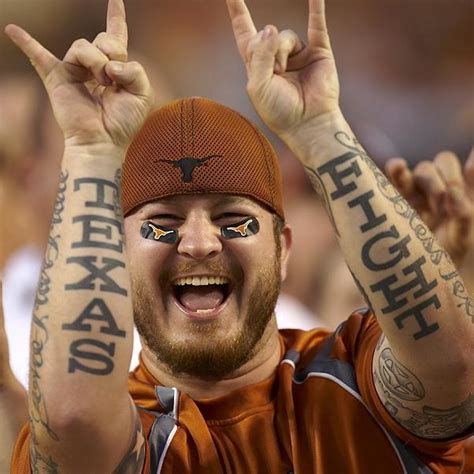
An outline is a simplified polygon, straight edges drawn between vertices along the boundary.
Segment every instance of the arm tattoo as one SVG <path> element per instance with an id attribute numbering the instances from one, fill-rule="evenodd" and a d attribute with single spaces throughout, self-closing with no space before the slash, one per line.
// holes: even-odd
<path id="1" fill-rule="evenodd" d="M 383 197 L 391 203 L 397 214 L 407 220 L 416 237 L 423 247 L 433 264 L 438 267 L 439 276 L 446 281 L 451 281 L 453 295 L 457 298 L 458 302 L 457 306 L 463 309 L 466 315 L 474 322 L 474 300 L 470 296 L 457 271 L 446 273 L 440 268 L 443 263 L 447 263 L 451 268 L 453 265 L 450 256 L 436 241 L 428 227 L 421 219 L 417 213 L 390 183 L 390 182 L 360 146 L 356 139 L 351 139 L 345 132 L 340 132 L 336 134 L 336 140 L 348 149 L 359 155 L 362 160 L 366 163 L 376 179 L 377 186 Z"/>
<path id="2" fill-rule="evenodd" d="M 45 311 L 44 306 L 48 304 L 51 284 L 50 273 L 59 255 L 59 241 L 61 237 L 56 231 L 56 226 L 62 222 L 62 215 L 64 210 L 65 194 L 67 188 L 68 172 L 64 171 L 60 174 L 59 186 L 54 208 L 50 233 L 46 252 L 41 272 L 35 299 L 31 330 L 30 345 L 30 362 L 29 415 L 31 435 L 30 454 L 30 465 L 33 473 L 46 472 L 52 474 L 58 472 L 58 466 L 52 458 L 43 454 L 38 447 L 37 431 L 41 426 L 53 441 L 60 441 L 50 424 L 48 409 L 42 390 L 41 379 L 41 371 L 45 361 L 43 351 L 49 340 L 49 331 L 48 324 L 49 316 Z"/>
<path id="3" fill-rule="evenodd" d="M 391 349 L 386 347 L 379 355 L 378 362 L 374 372 L 374 379 L 376 384 L 382 392 L 385 400 L 384 405 L 392 417 L 405 428 L 419 437 L 431 439 L 444 439 L 458 435 L 470 427 L 474 416 L 474 397 L 472 393 L 465 401 L 458 405 L 447 409 L 442 409 L 426 405 L 421 410 L 415 410 L 403 402 L 421 402 L 425 397 L 425 390 L 419 379 L 396 359 Z"/>
<path id="4" fill-rule="evenodd" d="M 332 221 L 335 220 L 331 210 L 330 200 L 334 202 L 342 198 L 349 199 L 346 203 L 347 207 L 356 210 L 364 219 L 359 228 L 361 235 L 367 237 L 360 250 L 361 262 L 369 272 L 367 277 L 375 279 L 365 287 L 355 278 L 356 283 L 370 306 L 370 296 L 379 292 L 381 298 L 385 299 L 386 303 L 378 312 L 392 316 L 396 327 L 403 330 L 408 324 L 416 341 L 439 330 L 439 323 L 428 320 L 425 314 L 428 310 L 439 309 L 441 305 L 435 290 L 438 284 L 438 280 L 426 278 L 424 269 L 427 259 L 423 256 L 418 258 L 412 250 L 412 235 L 401 235 L 395 225 L 388 226 L 387 215 L 374 207 L 377 197 L 373 190 L 360 193 L 357 178 L 362 175 L 361 158 L 365 153 L 356 146 L 348 145 L 340 140 L 341 132 L 335 135 L 337 141 L 350 150 L 314 169 L 306 168 L 316 190 L 324 200 Z M 322 178 L 326 174 L 331 181 L 332 192 L 328 192 Z M 392 270 L 390 274 L 380 277 L 380 271 Z M 379 169 L 373 164 L 370 168 Z"/>
<path id="5" fill-rule="evenodd" d="M 380 354 L 378 362 L 378 374 L 384 387 L 390 391 L 392 395 L 403 400 L 410 401 L 418 401 L 423 399 L 425 395 L 425 391 L 423 386 L 417 377 L 397 360 L 390 348 L 385 348 Z"/>
<path id="6" fill-rule="evenodd" d="M 141 422 L 137 412 L 135 415 L 135 422 L 134 433 L 129 447 L 119 466 L 113 472 L 113 474 L 138 474 L 142 472 L 145 458 L 145 441 Z"/>
<path id="7" fill-rule="evenodd" d="M 314 169 L 305 167 L 316 191 L 323 199 L 334 227 L 337 230 L 330 202 L 348 197 L 346 205 L 362 214 L 364 221 L 359 227 L 362 235 L 367 235 L 367 239 L 361 248 L 361 262 L 371 273 L 375 279 L 365 288 L 358 282 L 359 288 L 367 301 L 369 294 L 378 294 L 387 301 L 380 313 L 390 315 L 398 330 L 410 326 L 414 340 L 418 340 L 439 331 L 441 322 L 433 319 L 436 310 L 442 308 L 437 289 L 440 279 L 429 279 L 424 271 L 430 264 L 436 267 L 441 281 L 451 281 L 453 294 L 458 307 L 462 307 L 467 316 L 474 322 L 474 303 L 454 268 L 449 256 L 439 245 L 425 224 L 368 156 L 356 140 L 343 132 L 335 133 L 336 139 L 347 151 Z M 392 205 L 395 212 L 407 221 L 413 233 L 402 235 L 395 225 L 387 226 L 387 215 L 373 207 L 377 198 L 373 190 L 358 193 L 357 178 L 362 175 L 361 162 L 365 163 L 375 178 L 380 195 Z M 427 254 L 421 256 L 413 251 L 413 241 L 419 241 Z M 331 192 L 327 188 L 322 179 L 322 175 L 327 175 L 331 183 Z M 381 278 L 378 272 L 392 269 L 392 273 Z M 428 311 L 431 317 L 427 320 Z"/>
<path id="8" fill-rule="evenodd" d="M 82 237 L 71 245 L 71 250 L 100 248 L 111 253 L 105 256 L 74 254 L 66 259 L 66 264 L 79 266 L 83 274 L 77 281 L 67 283 L 64 287 L 64 291 L 93 290 L 102 293 L 99 298 L 97 294 L 87 302 L 82 310 L 61 326 L 64 331 L 74 331 L 78 338 L 71 342 L 69 350 L 68 373 L 81 372 L 97 376 L 111 375 L 115 366 L 115 353 L 116 343 L 114 339 L 107 341 L 92 337 L 91 333 L 97 328 L 101 334 L 116 338 L 124 338 L 128 335 L 118 324 L 110 307 L 110 299 L 106 296 L 112 294 L 127 297 L 129 292 L 117 283 L 117 273 L 126 269 L 123 253 L 122 211 L 120 205 L 120 170 L 116 170 L 113 181 L 92 177 L 82 177 L 74 181 L 74 191 L 78 192 L 84 187 L 94 190 L 95 199 L 85 201 L 83 206 L 94 213 L 73 216 L 72 222 L 78 229 Z"/>

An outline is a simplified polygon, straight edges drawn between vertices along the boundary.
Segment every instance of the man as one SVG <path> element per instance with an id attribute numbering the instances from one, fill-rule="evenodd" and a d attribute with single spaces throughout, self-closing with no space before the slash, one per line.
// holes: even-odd
<path id="1" fill-rule="evenodd" d="M 472 302 L 447 254 L 433 240 L 429 231 L 361 149 L 339 111 L 337 76 L 327 34 L 322 0 L 311 0 L 307 47 L 294 33 L 269 26 L 257 33 L 243 0 L 227 0 L 235 36 L 249 76 L 248 92 L 261 118 L 291 147 L 306 168 L 326 205 L 348 264 L 373 310 L 355 313 L 333 336 L 323 331 L 278 333 L 272 311 L 284 273 L 292 235 L 284 225 L 277 162 L 266 140 L 252 125 L 229 109 L 201 98 L 176 101 L 147 118 L 153 95 L 142 67 L 126 59 L 127 34 L 122 1 L 110 0 L 107 28 L 93 43 L 77 40 L 61 62 L 20 28 L 9 25 L 6 32 L 31 60 L 45 84 L 66 144 L 55 212 L 32 324 L 29 424 L 20 434 L 13 460 L 13 472 L 332 472 L 457 472 L 462 462 L 462 439 L 473 431 Z M 127 371 L 131 347 L 132 311 L 144 343 L 141 366 L 128 381 L 133 404 L 127 392 Z M 122 205 L 125 216 L 126 260 L 118 193 L 122 160 L 131 141 L 124 167 Z"/>

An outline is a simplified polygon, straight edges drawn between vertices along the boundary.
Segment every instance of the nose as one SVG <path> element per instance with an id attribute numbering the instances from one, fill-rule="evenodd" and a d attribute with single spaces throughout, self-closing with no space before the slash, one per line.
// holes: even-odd
<path id="1" fill-rule="evenodd" d="M 198 260 L 202 260 L 214 257 L 222 251 L 222 243 L 219 228 L 213 224 L 207 216 L 198 214 L 190 214 L 185 221 L 179 228 L 179 238 L 177 250 L 179 254 L 185 256 Z"/>

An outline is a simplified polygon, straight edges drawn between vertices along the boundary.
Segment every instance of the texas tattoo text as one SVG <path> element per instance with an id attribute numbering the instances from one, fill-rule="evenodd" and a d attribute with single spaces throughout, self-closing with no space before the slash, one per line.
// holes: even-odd
<path id="1" fill-rule="evenodd" d="M 71 243 L 70 256 L 66 261 L 67 266 L 79 266 L 83 272 L 83 276 L 79 280 L 68 283 L 63 287 L 66 292 L 76 292 L 86 290 L 95 290 L 94 296 L 87 301 L 80 313 L 71 316 L 71 320 L 62 325 L 63 331 L 73 331 L 78 336 L 71 342 L 69 350 L 68 373 L 80 371 L 99 376 L 111 374 L 114 368 L 114 358 L 117 338 L 126 338 L 126 332 L 118 326 L 108 304 L 107 296 L 116 295 L 127 298 L 129 292 L 120 286 L 114 277 L 117 272 L 125 269 L 122 235 L 122 222 L 117 217 L 119 211 L 119 186 L 117 176 L 115 182 L 97 178 L 79 178 L 74 181 L 74 191 L 80 199 L 82 189 L 86 187 L 92 188 L 95 194 L 95 200 L 84 200 L 84 208 L 91 212 L 72 216 L 72 225 L 79 229 L 80 238 Z M 104 249 L 108 256 L 84 255 L 84 251 L 97 248 Z M 99 326 L 100 333 L 108 337 L 107 341 L 90 336 L 94 324 Z"/>

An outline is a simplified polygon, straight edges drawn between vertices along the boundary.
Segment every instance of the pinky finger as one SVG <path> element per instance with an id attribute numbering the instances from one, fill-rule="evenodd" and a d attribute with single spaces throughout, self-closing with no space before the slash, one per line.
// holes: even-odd
<path id="1" fill-rule="evenodd" d="M 151 96 L 151 87 L 147 76 L 143 68 L 139 63 L 134 61 L 126 63 L 115 61 L 110 61 L 105 67 L 107 75 L 117 84 L 121 86 L 132 94 L 142 96 Z"/>

